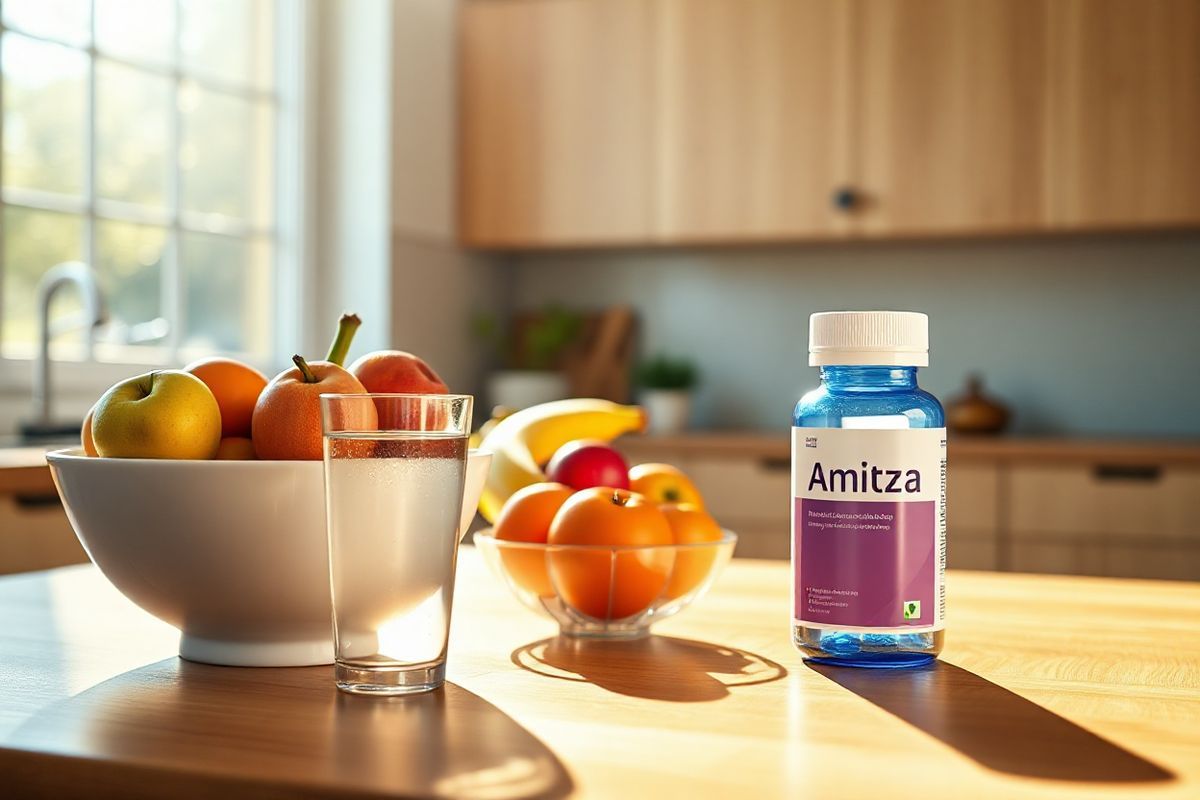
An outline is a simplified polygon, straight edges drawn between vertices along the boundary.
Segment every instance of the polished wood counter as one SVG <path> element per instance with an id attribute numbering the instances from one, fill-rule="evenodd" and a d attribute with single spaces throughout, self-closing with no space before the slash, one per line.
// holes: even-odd
<path id="1" fill-rule="evenodd" d="M 0 579 L 0 766 L 6 797 L 419 797 L 875 797 L 1192 798 L 1200 795 L 1200 585 L 1107 579 L 951 573 L 948 647 L 936 668 L 912 671 L 839 670 L 804 665 L 788 642 L 789 567 L 782 563 L 734 561 L 709 596 L 644 640 L 620 643 L 556 639 L 553 626 L 517 604 L 468 547 L 461 558 L 447 685 L 443 691 L 404 700 L 341 695 L 333 688 L 331 668 L 239 669 L 188 663 L 174 657 L 175 632 L 127 603 L 91 566 Z"/>
<path id="2" fill-rule="evenodd" d="M 0 448 L 0 495 L 9 494 L 55 494 L 55 489 L 45 457 L 46 449 L 39 447 L 20 447 L 18 448 Z"/>

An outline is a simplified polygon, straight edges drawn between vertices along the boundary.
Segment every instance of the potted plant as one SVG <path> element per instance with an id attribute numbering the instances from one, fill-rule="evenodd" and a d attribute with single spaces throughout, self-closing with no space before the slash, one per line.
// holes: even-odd
<path id="1" fill-rule="evenodd" d="M 520 316 L 503 326 L 493 315 L 483 314 L 475 316 L 473 325 L 476 336 L 488 344 L 501 366 L 490 373 L 484 389 L 492 405 L 514 410 L 569 396 L 567 378 L 561 367 L 564 354 L 577 340 L 582 330 L 583 320 L 579 314 L 559 307 L 549 307 L 539 312 Z"/>
<path id="2" fill-rule="evenodd" d="M 648 428 L 651 433 L 664 434 L 678 433 L 686 429 L 691 409 L 691 395 L 698 378 L 698 372 L 693 362 L 683 358 L 674 358 L 661 354 L 640 363 L 635 372 L 635 382 L 641 388 L 640 397 L 648 417 Z"/>

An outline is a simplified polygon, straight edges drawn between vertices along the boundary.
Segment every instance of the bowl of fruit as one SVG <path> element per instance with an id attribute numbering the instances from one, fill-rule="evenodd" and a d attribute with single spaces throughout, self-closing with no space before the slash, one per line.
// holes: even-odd
<path id="1" fill-rule="evenodd" d="M 116 384 L 97 401 L 82 430 L 82 447 L 46 455 L 70 522 L 89 556 L 109 581 L 139 607 L 181 630 L 180 654 L 187 659 L 227 665 L 290 666 L 332 663 L 333 658 L 319 394 L 368 392 L 445 393 L 447 388 L 420 358 L 394 350 L 368 354 L 348 368 L 341 367 L 358 318 L 346 317 L 326 360 L 309 362 L 297 356 L 295 365 L 269 381 L 253 367 L 226 358 L 206 359 L 179 370 L 154 371 Z M 470 451 L 460 520 L 464 532 L 473 515 L 491 462 L 488 452 Z"/>
<path id="2" fill-rule="evenodd" d="M 682 611 L 707 592 L 733 554 L 738 537 L 724 529 L 704 510 L 702 497 L 684 473 L 668 464 L 641 464 L 629 469 L 620 453 L 603 440 L 643 426 L 641 409 L 593 400 L 565 400 L 520 411 L 497 424 L 481 442 L 496 457 L 479 507 L 494 527 L 475 533 L 474 542 L 491 568 L 525 606 L 556 621 L 562 634 L 602 638 L 632 638 L 646 635 L 653 624 Z M 586 433 L 599 438 L 571 439 L 555 447 L 569 431 Z M 544 472 L 538 465 L 548 457 Z"/>

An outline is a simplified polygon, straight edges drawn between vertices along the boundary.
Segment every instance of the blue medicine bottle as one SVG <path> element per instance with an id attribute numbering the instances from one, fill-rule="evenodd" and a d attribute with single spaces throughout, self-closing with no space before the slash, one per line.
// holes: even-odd
<path id="1" fill-rule="evenodd" d="M 940 653 L 944 639 L 946 531 L 946 436 L 943 407 L 935 397 L 917 386 L 917 369 L 928 364 L 928 318 L 924 313 L 891 311 L 823 312 L 810 317 L 810 365 L 820 367 L 821 385 L 803 396 L 795 406 L 792 423 L 792 541 L 793 569 L 792 640 L 805 657 L 818 662 L 857 667 L 911 667 L 929 663 Z"/>

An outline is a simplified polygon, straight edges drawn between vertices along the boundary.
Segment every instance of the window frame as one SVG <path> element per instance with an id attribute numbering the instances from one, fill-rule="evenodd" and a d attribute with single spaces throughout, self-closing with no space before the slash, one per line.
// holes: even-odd
<path id="1" fill-rule="evenodd" d="M 153 367 L 176 366 L 209 351 L 182 347 L 184 298 L 179 245 L 184 234 L 197 233 L 229 236 L 248 243 L 265 238 L 271 242 L 272 319 L 266 353 L 230 353 L 266 370 L 280 362 L 281 353 L 302 335 L 302 321 L 315 302 L 313 225 L 305 223 L 314 215 L 309 188 L 314 175 L 316 82 L 313 68 L 315 45 L 315 3 L 311 0 L 273 0 L 275 86 L 271 90 L 236 86 L 182 69 L 178 16 L 175 31 L 173 64 L 165 65 L 114 56 L 96 48 L 94 12 L 91 19 L 91 38 L 84 46 L 0 24 L 0 34 L 9 31 L 34 40 L 72 48 L 86 56 L 85 179 L 80 197 L 3 185 L 0 170 L 0 221 L 6 206 L 77 215 L 83 224 L 82 260 L 95 265 L 97 223 L 108 220 L 159 226 L 168 234 L 162 262 L 162 314 L 173 322 L 165 346 L 105 345 L 120 358 L 89 359 L 80 343 L 52 343 L 51 358 L 59 364 L 55 372 L 55 386 L 66 391 L 97 391 L 117 380 Z M 274 156 L 270 177 L 273 194 L 273 223 L 259 228 L 234 218 L 186 211 L 182 207 L 179 154 L 183 134 L 181 113 L 177 99 L 184 82 L 232 96 L 271 104 L 275 121 L 272 140 Z M 130 67 L 171 80 L 172 102 L 168 146 L 170 175 L 165 209 L 160 212 L 138 205 L 96 196 L 96 78 L 98 61 Z M 31 390 L 32 363 L 37 349 L 37 343 L 16 357 L 0 352 L 0 393 Z M 5 266 L 0 246 L 0 275 Z M 177 16 L 181 10 L 181 0 L 175 0 Z M 4 129 L 0 114 L 0 138 Z"/>

